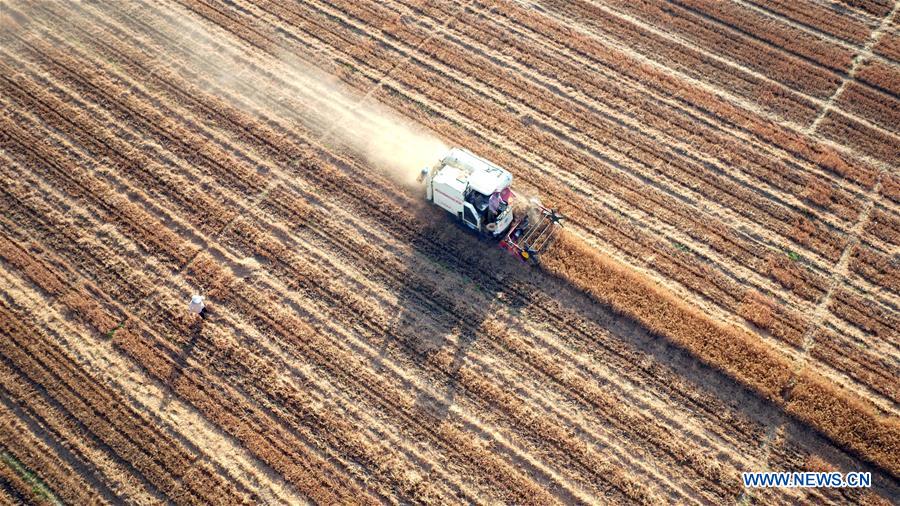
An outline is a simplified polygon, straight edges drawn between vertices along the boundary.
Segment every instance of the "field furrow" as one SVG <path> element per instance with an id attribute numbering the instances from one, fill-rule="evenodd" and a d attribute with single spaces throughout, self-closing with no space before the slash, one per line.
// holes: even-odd
<path id="1" fill-rule="evenodd" d="M 897 441 L 900 406 L 900 282 L 896 267 L 900 230 L 897 5 L 887 0 L 668 0 L 664 2 L 604 0 L 348 1 L 184 0 L 69 3 L 10 1 L 0 11 L 0 342 L 0 503 L 452 504 L 765 504 L 889 502 L 899 495 Z M 533 197 L 564 214 L 564 229 L 535 265 L 526 265 L 423 200 L 414 175 L 451 146 L 463 147 L 510 170 L 519 202 Z M 743 471 L 870 471 L 872 489 L 749 488 L 741 483 Z M 202 317 L 186 311 L 193 294 L 206 297 Z"/>

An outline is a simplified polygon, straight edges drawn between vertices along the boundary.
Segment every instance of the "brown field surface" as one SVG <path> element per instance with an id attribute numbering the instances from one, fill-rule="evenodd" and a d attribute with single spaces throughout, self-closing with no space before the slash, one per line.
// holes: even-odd
<path id="1" fill-rule="evenodd" d="M 389 0 L 382 1 L 146 0 L 64 2 L 0 0 L 0 503 L 266 503 L 702 504 L 897 503 L 900 493 L 900 2 L 881 0 Z M 538 267 L 523 264 L 428 205 L 410 177 L 451 145 L 466 148 L 511 170 L 520 195 L 535 195 L 567 216 L 564 231 Z M 744 489 L 741 471 L 871 471 L 872 489 Z M 191 293 L 205 294 L 210 311 L 203 321 L 186 310 Z"/>

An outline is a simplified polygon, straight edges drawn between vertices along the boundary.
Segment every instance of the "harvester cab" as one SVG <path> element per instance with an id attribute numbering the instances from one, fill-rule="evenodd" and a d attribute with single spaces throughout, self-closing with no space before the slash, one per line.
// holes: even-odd
<path id="1" fill-rule="evenodd" d="M 515 206 L 518 211 L 513 210 L 512 173 L 461 148 L 453 148 L 434 166 L 423 169 L 418 179 L 425 184 L 426 199 L 456 216 L 458 220 L 484 237 L 499 239 L 501 246 L 526 261 L 533 260 L 551 244 L 563 217 L 531 200 L 524 206 Z"/>

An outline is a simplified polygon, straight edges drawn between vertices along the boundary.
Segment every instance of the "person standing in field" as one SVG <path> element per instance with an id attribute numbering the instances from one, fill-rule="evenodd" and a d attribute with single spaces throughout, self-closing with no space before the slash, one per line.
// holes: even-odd
<path id="1" fill-rule="evenodd" d="M 201 319 L 205 319 L 206 315 L 206 306 L 204 302 L 204 297 L 198 294 L 192 295 L 191 301 L 189 305 L 189 311 L 199 315 Z"/>

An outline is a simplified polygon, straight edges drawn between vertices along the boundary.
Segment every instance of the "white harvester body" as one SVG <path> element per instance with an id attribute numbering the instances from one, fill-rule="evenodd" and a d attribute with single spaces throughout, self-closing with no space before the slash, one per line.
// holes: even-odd
<path id="1" fill-rule="evenodd" d="M 426 186 L 426 198 L 455 216 L 466 225 L 482 234 L 499 237 L 508 229 L 513 219 L 512 212 L 507 202 L 512 176 L 508 171 L 461 148 L 454 148 L 434 167 L 423 169 L 422 177 Z"/>
<path id="2" fill-rule="evenodd" d="M 453 148 L 434 166 L 423 169 L 419 180 L 425 184 L 426 199 L 455 216 L 461 222 L 481 235 L 498 239 L 502 247 L 526 260 L 534 260 L 537 254 L 545 250 L 552 241 L 560 224 L 561 216 L 535 202 L 529 202 L 527 208 L 520 208 L 521 216 L 514 216 L 513 207 L 510 201 L 514 196 L 510 188 L 513 178 L 510 172 L 461 148 Z"/>

